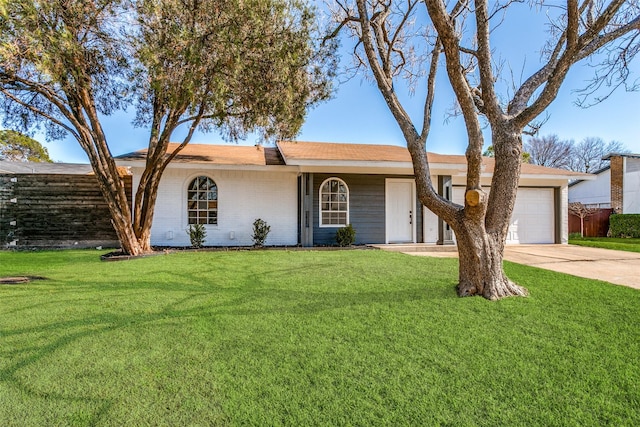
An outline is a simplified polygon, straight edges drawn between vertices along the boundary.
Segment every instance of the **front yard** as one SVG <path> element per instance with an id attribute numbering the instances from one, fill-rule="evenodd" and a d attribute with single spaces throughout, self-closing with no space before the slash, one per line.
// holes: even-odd
<path id="1" fill-rule="evenodd" d="M 576 425 L 640 425 L 640 291 L 507 263 L 508 275 L 530 289 L 531 297 L 490 302 L 480 298 L 456 298 L 457 260 L 424 258 L 371 250 L 314 252 L 276 251 L 179 253 L 116 263 L 100 262 L 96 251 L 71 251 L 24 253 L 0 252 L 0 276 L 40 276 L 48 278 L 18 285 L 0 285 L 0 426 L 54 425 L 97 426 L 150 425 L 305 425 L 522 425 L 531 426 Z"/>
<path id="2" fill-rule="evenodd" d="M 571 244 L 598 248 L 618 250 L 633 252 L 640 252 L 640 239 L 636 238 L 619 238 L 597 237 L 576 237 L 570 238 L 569 243 Z"/>

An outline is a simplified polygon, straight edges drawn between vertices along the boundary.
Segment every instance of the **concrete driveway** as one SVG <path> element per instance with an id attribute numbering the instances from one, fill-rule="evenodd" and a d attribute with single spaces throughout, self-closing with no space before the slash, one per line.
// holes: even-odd
<path id="1" fill-rule="evenodd" d="M 505 247 L 505 259 L 513 262 L 537 267 L 581 277 L 595 279 L 640 289 L 640 253 L 586 247 L 571 245 L 517 245 Z"/>
<path id="2" fill-rule="evenodd" d="M 569 274 L 580 277 L 595 279 L 640 289 L 640 253 L 619 251 L 570 245 L 508 245 L 505 250 L 505 259 L 513 262 Z M 410 255 L 444 257 L 456 257 L 457 253 L 455 247 L 436 247 L 424 245 L 416 245 L 411 247 L 407 247 L 402 252 Z M 384 249 L 391 245 L 385 245 Z"/>

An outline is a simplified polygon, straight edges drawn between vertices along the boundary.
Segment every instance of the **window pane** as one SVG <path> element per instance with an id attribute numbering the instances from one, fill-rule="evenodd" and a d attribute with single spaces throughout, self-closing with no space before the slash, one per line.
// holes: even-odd
<path id="1" fill-rule="evenodd" d="M 320 196 L 320 217 L 321 225 L 346 225 L 348 213 L 348 194 L 349 190 L 347 185 L 338 179 L 332 178 L 324 182 L 321 187 Z"/>
<path id="2" fill-rule="evenodd" d="M 204 176 L 199 176 L 192 180 L 188 187 L 187 194 L 187 202 L 188 224 L 217 224 L 217 187 L 215 183 L 211 178 Z"/>

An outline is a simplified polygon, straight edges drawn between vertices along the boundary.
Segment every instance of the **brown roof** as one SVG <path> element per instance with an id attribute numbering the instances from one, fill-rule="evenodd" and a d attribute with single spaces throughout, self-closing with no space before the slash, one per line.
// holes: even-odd
<path id="1" fill-rule="evenodd" d="M 551 168 L 543 166 L 526 163 L 522 163 L 521 170 L 521 175 L 557 175 L 571 177 L 576 177 L 574 179 L 585 178 L 591 175 L 562 169 Z M 495 159 L 490 157 L 483 157 L 483 164 L 485 167 L 485 172 L 493 173 L 495 165 Z"/>
<path id="2" fill-rule="evenodd" d="M 298 141 L 280 141 L 276 144 L 280 149 L 284 157 L 287 161 L 298 160 L 309 160 L 370 161 L 410 162 L 411 160 L 408 150 L 404 147 L 385 145 L 356 144 L 336 143 L 306 142 Z"/>
<path id="3" fill-rule="evenodd" d="M 323 161 L 330 160 L 341 161 L 404 162 L 411 162 L 410 154 L 406 147 L 386 145 L 356 144 L 337 143 L 280 141 L 278 145 L 286 162 L 308 160 Z M 545 175 L 584 176 L 584 174 L 564 170 L 523 163 L 521 173 L 524 174 Z M 466 157 L 462 155 L 446 155 L 428 152 L 427 156 L 430 163 L 437 164 L 466 165 Z M 484 156 L 483 161 L 486 173 L 493 173 L 495 165 L 495 159 Z"/>
<path id="4" fill-rule="evenodd" d="M 357 144 L 317 142 L 287 141 L 279 141 L 276 147 L 199 144 L 189 144 L 175 157 L 174 162 L 197 163 L 211 163 L 219 165 L 295 165 L 301 161 L 312 161 L 325 162 L 329 167 L 332 161 L 376 162 L 388 162 L 411 163 L 411 157 L 406 147 L 387 145 Z M 587 175 L 566 170 L 550 168 L 524 163 L 520 172 L 524 175 L 556 175 L 579 178 Z M 434 164 L 466 165 L 466 159 L 464 155 L 446 155 L 434 153 L 428 153 L 429 163 Z M 147 149 L 116 157 L 120 160 L 145 160 Z M 486 173 L 492 173 L 496 162 L 493 158 L 485 157 L 483 161 Z M 179 144 L 171 142 L 167 152 L 172 152 Z"/>
<path id="5" fill-rule="evenodd" d="M 173 161 L 175 162 L 198 163 L 213 163 L 219 165 L 284 165 L 284 161 L 275 147 L 229 145 L 195 144 L 189 144 L 177 154 Z M 142 160 L 146 159 L 147 149 L 137 151 L 116 157 L 119 160 Z M 180 144 L 170 142 L 167 152 L 171 154 Z"/>
<path id="6" fill-rule="evenodd" d="M 290 160 L 304 160 L 373 161 L 408 162 L 412 162 L 409 152 L 406 147 L 389 145 L 356 144 L 340 143 L 308 142 L 296 141 L 281 141 L 277 143 L 285 159 Z M 456 164 L 465 164 L 466 160 L 464 156 L 460 155 L 446 155 L 434 153 L 428 153 L 428 158 L 431 163 Z"/>

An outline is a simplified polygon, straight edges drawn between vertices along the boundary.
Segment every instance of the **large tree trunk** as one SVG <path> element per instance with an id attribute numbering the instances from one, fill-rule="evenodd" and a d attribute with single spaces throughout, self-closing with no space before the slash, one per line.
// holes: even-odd
<path id="1" fill-rule="evenodd" d="M 508 279 L 504 272 L 502 263 L 503 259 L 503 245 L 496 236 L 489 235 L 479 224 L 463 224 L 464 230 L 455 236 L 458 242 L 459 264 L 459 282 L 457 289 L 459 296 L 469 296 L 480 295 L 490 300 L 495 300 L 510 296 L 525 296 L 529 294 L 527 290 Z"/>
<path id="2" fill-rule="evenodd" d="M 97 177 L 99 185 L 108 207 L 111 215 L 113 225 L 124 252 L 131 255 L 139 255 L 145 252 L 134 232 L 129 202 L 127 198 L 123 182 L 118 173 L 115 163 L 112 159 L 105 162 L 112 163 L 111 167 L 104 168 L 102 164 L 92 161 L 92 165 Z"/>
<path id="3" fill-rule="evenodd" d="M 481 189 L 467 188 L 464 209 L 452 225 L 456 234 L 459 256 L 459 279 L 458 292 L 459 296 L 480 295 L 493 301 L 508 296 L 526 296 L 528 291 L 509 280 L 504 272 L 502 263 L 506 238 L 516 198 L 520 171 L 522 147 L 521 134 L 506 124 L 501 127 L 493 126 L 492 141 L 495 152 L 495 165 L 493 173 L 490 193 L 488 199 Z"/>
<path id="4" fill-rule="evenodd" d="M 428 208 L 449 224 L 455 232 L 459 256 L 459 283 L 457 288 L 459 296 L 483 296 L 491 301 L 510 296 L 527 296 L 528 291 L 507 278 L 502 266 L 505 241 L 517 193 L 522 145 L 520 134 L 507 126 L 502 130 L 493 133 L 492 139 L 496 152 L 495 166 L 489 196 L 480 188 L 480 164 L 468 169 L 467 186 L 464 206 L 456 205 L 443 199 L 435 193 L 430 179 L 428 166 L 425 161 L 425 151 L 419 140 L 411 140 L 408 145 L 413 161 L 419 200 Z M 476 157 L 468 154 L 469 164 Z"/>
<path id="5" fill-rule="evenodd" d="M 134 221 L 134 230 L 138 240 L 143 250 L 150 251 L 152 250 L 150 241 L 152 224 L 159 186 L 164 167 L 158 166 L 154 169 L 148 167 L 143 173 L 135 196 Z"/>

